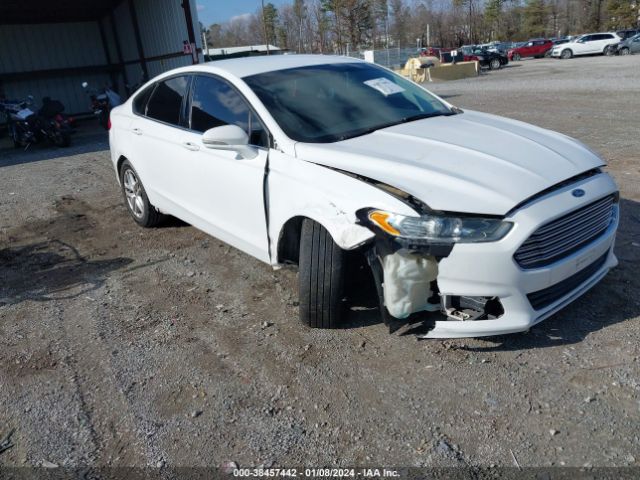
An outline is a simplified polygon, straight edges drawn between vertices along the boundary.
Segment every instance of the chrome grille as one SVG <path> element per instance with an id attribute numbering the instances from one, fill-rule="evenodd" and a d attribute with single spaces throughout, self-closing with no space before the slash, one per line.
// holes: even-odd
<path id="1" fill-rule="evenodd" d="M 538 228 L 518 249 L 514 254 L 514 258 L 521 267 L 527 269 L 543 267 L 552 263 L 576 251 L 591 242 L 604 233 L 612 221 L 614 213 L 615 195 L 610 195 L 583 207 Z"/>

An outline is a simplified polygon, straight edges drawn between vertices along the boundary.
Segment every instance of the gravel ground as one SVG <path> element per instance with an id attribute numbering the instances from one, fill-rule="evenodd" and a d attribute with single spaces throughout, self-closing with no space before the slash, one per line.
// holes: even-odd
<path id="1" fill-rule="evenodd" d="M 34 149 L 25 153 L 0 148 L 0 443 L 11 430 L 13 447 L 0 454 L 0 466 L 213 466 L 231 460 L 242 466 L 388 465 L 393 466 L 637 466 L 640 461 L 640 277 L 636 272 L 640 256 L 640 207 L 637 112 L 640 108 L 640 56 L 523 61 L 473 79 L 434 84 L 429 87 L 458 106 L 516 118 L 577 137 L 604 156 L 622 191 L 622 219 L 616 250 L 621 265 L 580 300 L 527 333 L 487 339 L 419 341 L 413 336 L 390 335 L 367 300 L 352 312 L 347 328 L 334 331 L 309 330 L 297 323 L 296 271 L 272 271 L 268 266 L 176 220 L 160 229 L 140 230 L 127 215 L 112 171 L 104 133 L 82 135 L 70 150 Z"/>

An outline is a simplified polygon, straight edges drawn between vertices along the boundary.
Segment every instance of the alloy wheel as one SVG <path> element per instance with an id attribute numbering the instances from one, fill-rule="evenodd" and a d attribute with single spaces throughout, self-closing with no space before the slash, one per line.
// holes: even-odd
<path id="1" fill-rule="evenodd" d="M 126 198 L 130 211 L 138 220 L 144 216 L 145 210 L 144 201 L 142 195 L 142 187 L 135 173 L 131 169 L 127 169 L 124 174 L 124 189 Z"/>

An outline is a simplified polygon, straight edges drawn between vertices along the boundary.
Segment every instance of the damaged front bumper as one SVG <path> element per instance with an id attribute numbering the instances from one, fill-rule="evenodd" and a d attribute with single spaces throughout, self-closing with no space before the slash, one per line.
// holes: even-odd
<path id="1" fill-rule="evenodd" d="M 425 338 L 450 338 L 492 336 L 525 331 L 552 315 L 583 294 L 601 280 L 618 263 L 613 251 L 619 215 L 615 215 L 606 230 L 586 245 L 549 265 L 540 268 L 522 269 L 514 259 L 514 253 L 538 228 L 551 221 L 617 191 L 615 185 L 608 175 L 603 174 L 569 186 L 540 199 L 504 219 L 514 223 L 514 229 L 500 241 L 485 243 L 457 243 L 445 256 L 438 256 L 429 251 L 381 248 L 379 239 L 373 246 L 369 258 L 378 286 L 385 323 L 397 323 L 420 311 L 438 312 L 426 314 L 428 332 L 419 336 Z M 578 186 L 588 193 L 583 198 L 576 198 L 570 194 Z"/>

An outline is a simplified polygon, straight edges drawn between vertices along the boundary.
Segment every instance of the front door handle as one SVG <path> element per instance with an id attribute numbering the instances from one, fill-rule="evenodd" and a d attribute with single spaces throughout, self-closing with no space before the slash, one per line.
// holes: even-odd
<path id="1" fill-rule="evenodd" d="M 132 132 L 137 135 L 142 135 L 143 132 L 142 131 L 140 128 L 134 128 L 133 127 Z"/>
<path id="2" fill-rule="evenodd" d="M 198 145 L 192 142 L 183 142 L 183 147 L 189 150 L 193 151 L 197 151 L 201 148 Z"/>

